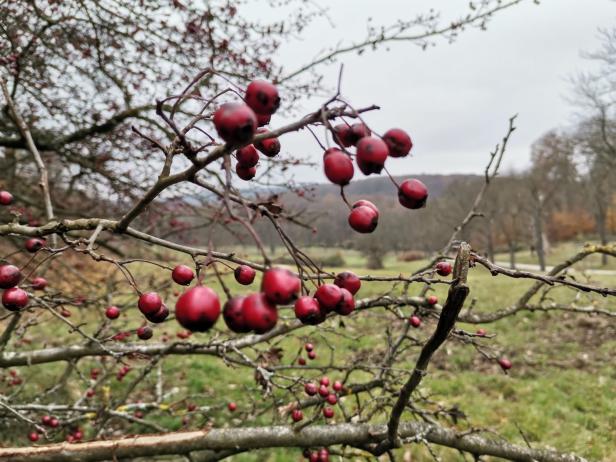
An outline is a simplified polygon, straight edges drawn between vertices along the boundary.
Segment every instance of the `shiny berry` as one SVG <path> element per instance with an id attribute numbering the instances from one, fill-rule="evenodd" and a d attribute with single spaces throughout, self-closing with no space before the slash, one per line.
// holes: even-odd
<path id="1" fill-rule="evenodd" d="M 294 410 L 293 410 L 291 415 L 292 419 L 294 422 L 298 422 L 302 420 L 303 418 L 303 414 L 301 410 L 297 409 L 296 409 Z"/>
<path id="2" fill-rule="evenodd" d="M 245 181 L 249 181 L 255 177 L 256 173 L 256 167 L 243 167 L 242 165 L 238 164 L 237 163 L 235 171 L 239 178 Z"/>
<path id="3" fill-rule="evenodd" d="M 245 143 L 251 139 L 255 132 L 257 124 L 257 119 L 255 114 L 249 106 L 239 103 L 226 103 L 216 110 L 214 114 L 213 121 L 218 134 L 225 142 L 235 144 Z"/>
<path id="4" fill-rule="evenodd" d="M 420 327 L 421 323 L 421 319 L 418 316 L 414 315 L 409 318 L 409 323 L 412 327 L 416 328 Z"/>
<path id="5" fill-rule="evenodd" d="M 22 278 L 21 272 L 17 266 L 11 265 L 0 265 L 0 289 L 7 289 L 12 288 L 18 285 Z"/>
<path id="6" fill-rule="evenodd" d="M 334 284 L 342 288 L 347 289 L 353 296 L 357 293 L 361 287 L 361 281 L 358 276 L 351 272 L 346 271 L 341 273 L 337 274 L 334 280 Z"/>
<path id="7" fill-rule="evenodd" d="M 145 315 L 154 315 L 160 310 L 163 303 L 161 297 L 155 292 L 148 292 L 140 295 L 138 302 L 138 307 L 141 312 Z"/>
<path id="8" fill-rule="evenodd" d="M 272 137 L 257 141 L 254 144 L 254 145 L 258 151 L 271 158 L 276 156 L 281 151 L 281 145 L 279 139 L 276 137 Z M 265 129 L 258 129 L 256 134 L 270 133 Z"/>
<path id="9" fill-rule="evenodd" d="M 340 287 L 334 284 L 328 284 L 330 283 L 319 286 L 314 295 L 314 297 L 318 302 L 321 308 L 326 312 L 330 312 L 334 310 L 337 306 L 343 299 L 343 295 Z"/>
<path id="10" fill-rule="evenodd" d="M 304 390 L 307 395 L 312 396 L 316 395 L 318 391 L 318 386 L 311 382 L 309 382 L 304 385 Z"/>
<path id="11" fill-rule="evenodd" d="M 294 309 L 296 317 L 304 324 L 309 325 L 315 325 L 319 324 L 325 320 L 325 311 L 321 309 L 319 303 L 315 298 L 308 296 L 302 296 L 295 302 Z"/>
<path id="12" fill-rule="evenodd" d="M 172 278 L 174 282 L 180 285 L 189 285 L 195 277 L 193 270 L 189 267 L 185 265 L 176 265 L 172 272 Z"/>
<path id="13" fill-rule="evenodd" d="M 326 419 L 329 419 L 334 417 L 334 411 L 332 408 L 328 407 L 324 407 L 323 410 L 323 414 Z"/>
<path id="14" fill-rule="evenodd" d="M 246 296 L 242 304 L 242 309 L 247 328 L 259 334 L 262 334 L 267 332 L 274 328 L 278 319 L 278 315 L 276 306 L 272 304 L 264 294 L 260 293 L 257 293 Z"/>
<path id="15" fill-rule="evenodd" d="M 244 169 L 249 169 L 252 167 L 256 166 L 259 160 L 259 154 L 255 148 L 252 144 L 243 147 L 237 150 L 236 153 L 237 164 Z"/>
<path id="16" fill-rule="evenodd" d="M 346 289 L 341 288 L 342 298 L 340 302 L 336 305 L 335 310 L 340 315 L 346 316 L 352 313 L 355 309 L 355 301 L 351 292 Z"/>
<path id="17" fill-rule="evenodd" d="M 244 318 L 243 306 L 244 296 L 237 296 L 228 300 L 225 304 L 223 310 L 223 318 L 230 331 L 238 333 L 246 333 L 251 331 Z"/>
<path id="18" fill-rule="evenodd" d="M 109 306 L 105 311 L 105 316 L 109 319 L 117 319 L 120 315 L 121 313 L 119 308 L 115 306 Z"/>
<path id="19" fill-rule="evenodd" d="M 351 211 L 348 217 L 348 222 L 352 229 L 360 233 L 364 234 L 373 232 L 377 228 L 378 222 L 379 214 L 369 207 L 361 205 L 363 206 L 354 207 Z"/>
<path id="20" fill-rule="evenodd" d="M 5 206 L 11 205 L 13 202 L 14 198 L 12 194 L 10 192 L 2 190 L 1 192 L 0 190 L 0 205 Z"/>
<path id="21" fill-rule="evenodd" d="M 191 331 L 200 332 L 204 332 L 208 330 L 216 323 L 221 311 L 220 301 L 218 296 L 215 291 L 208 287 L 202 286 L 196 286 L 186 291 L 178 298 L 175 308 L 175 316 L 180 325 Z"/>
<path id="22" fill-rule="evenodd" d="M 365 137 L 360 140 L 357 145 L 356 161 L 360 169 L 365 175 L 369 175 L 373 173 L 377 174 L 381 172 L 388 156 L 388 148 L 385 142 L 379 138 L 369 137 Z"/>
<path id="23" fill-rule="evenodd" d="M 498 363 L 503 370 L 508 370 L 512 368 L 512 363 L 509 359 L 505 358 L 500 358 L 498 361 Z"/>
<path id="24" fill-rule="evenodd" d="M 5 290 L 2 295 L 2 302 L 4 307 L 8 310 L 13 311 L 17 311 L 21 309 L 26 307 L 29 301 L 29 297 L 26 291 L 22 289 L 17 287 L 13 287 Z"/>
<path id="25" fill-rule="evenodd" d="M 408 155 L 413 145 L 410 137 L 403 129 L 394 128 L 389 130 L 384 134 L 382 139 L 387 145 L 389 149 L 389 155 L 393 157 L 404 157 Z"/>
<path id="26" fill-rule="evenodd" d="M 451 274 L 452 270 L 452 266 L 450 262 L 444 261 L 442 261 L 437 263 L 436 268 L 436 272 L 441 276 L 447 276 Z"/>
<path id="27" fill-rule="evenodd" d="M 418 209 L 425 206 L 428 196 L 428 191 L 425 185 L 421 181 L 414 179 L 409 180 L 405 180 L 400 186 L 398 190 L 398 199 L 400 204 L 405 207 L 411 209 Z"/>
<path id="28" fill-rule="evenodd" d="M 234 271 L 234 275 L 235 279 L 239 284 L 244 285 L 250 285 L 254 280 L 256 275 L 256 271 L 251 267 L 247 265 L 241 265 L 236 267 Z"/>
<path id="29" fill-rule="evenodd" d="M 34 253 L 38 251 L 45 246 L 46 242 L 44 239 L 36 238 L 31 238 L 27 240 L 26 239 L 25 246 L 26 250 L 31 253 Z"/>
<path id="30" fill-rule="evenodd" d="M 263 277 L 262 282 L 261 289 L 271 303 L 285 305 L 290 303 L 296 299 L 301 287 L 300 279 L 288 270 L 283 268 L 273 268 L 266 271 Z"/>
<path id="31" fill-rule="evenodd" d="M 323 163 L 324 171 L 327 178 L 333 183 L 342 186 L 348 185 L 354 175 L 354 169 L 352 160 L 347 154 L 336 148 L 331 148 L 324 152 Z"/>
<path id="32" fill-rule="evenodd" d="M 266 114 L 270 115 L 277 111 L 280 104 L 280 98 L 276 86 L 271 83 L 264 80 L 254 80 L 247 86 L 245 97 L 246 104 L 257 114 Z"/>
<path id="33" fill-rule="evenodd" d="M 147 340 L 153 337 L 153 332 L 152 328 L 146 325 L 142 326 L 137 329 L 137 335 L 139 339 L 143 340 Z"/>
<path id="34" fill-rule="evenodd" d="M 32 288 L 35 290 L 43 290 L 47 287 L 48 283 L 48 282 L 45 278 L 41 277 L 37 277 L 32 280 Z"/>

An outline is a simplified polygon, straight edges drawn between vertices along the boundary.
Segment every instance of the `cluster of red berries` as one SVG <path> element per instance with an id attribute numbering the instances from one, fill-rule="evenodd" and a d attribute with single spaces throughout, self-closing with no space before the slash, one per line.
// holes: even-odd
<path id="1" fill-rule="evenodd" d="M 26 307 L 29 301 L 29 296 L 27 292 L 17 286 L 22 279 L 21 271 L 15 265 L 0 265 L 0 289 L 4 289 L 2 296 L 2 304 L 7 310 L 14 311 L 18 311 Z"/>
<path id="2" fill-rule="evenodd" d="M 313 382 L 309 382 L 305 383 L 304 388 L 305 393 L 309 396 L 315 396 L 318 394 L 329 406 L 325 405 L 322 410 L 323 416 L 327 419 L 334 418 L 334 409 L 330 407 L 338 403 L 338 395 L 344 388 L 342 382 L 336 381 L 331 385 L 332 390 L 329 389 L 330 383 L 330 379 L 326 376 L 324 376 L 320 379 L 319 386 Z M 297 422 L 303 418 L 303 414 L 298 420 L 292 415 L 293 420 Z"/>
<path id="3" fill-rule="evenodd" d="M 317 451 L 312 451 L 308 449 L 303 451 L 303 456 L 310 462 L 329 462 L 329 452 L 327 448 L 322 448 Z"/>
<path id="4" fill-rule="evenodd" d="M 316 359 L 317 355 L 314 345 L 311 343 L 307 343 L 303 346 L 307 354 L 307 357 L 311 360 L 312 360 Z M 302 366 L 306 365 L 306 361 L 303 357 L 299 357 L 298 360 L 298 364 Z"/>
<path id="5" fill-rule="evenodd" d="M 402 129 L 392 129 L 388 131 L 380 138 L 372 136 L 371 130 L 364 123 L 358 123 L 351 125 L 343 123 L 333 127 L 333 138 L 342 149 L 336 148 L 330 148 L 326 150 L 323 156 L 324 173 L 331 182 L 343 187 L 349 184 L 354 175 L 354 166 L 350 155 L 346 149 L 352 146 L 356 147 L 355 159 L 358 167 L 364 175 L 378 174 L 383 170 L 387 157 L 404 157 L 409 154 L 412 147 L 411 137 Z M 370 233 L 375 230 L 378 224 L 379 212 L 376 206 L 369 201 L 361 200 L 352 204 L 350 214 L 348 218 L 349 225 L 359 233 Z M 421 181 L 413 179 L 403 181 L 398 187 L 398 200 L 401 205 L 410 209 L 417 209 L 423 207 L 427 201 L 428 191 L 425 185 Z"/>
<path id="6" fill-rule="evenodd" d="M 330 312 L 334 311 L 341 315 L 345 316 L 351 314 L 355 308 L 355 303 L 354 296 L 361 287 L 361 281 L 356 275 L 350 272 L 344 272 L 337 275 L 333 283 L 328 283 L 320 285 L 315 292 L 313 296 L 302 296 L 295 303 L 295 315 L 303 324 L 316 325 L 324 321 Z"/>
<path id="7" fill-rule="evenodd" d="M 226 142 L 232 144 L 244 144 L 251 140 L 255 134 L 259 135 L 268 133 L 267 129 L 256 127 L 261 127 L 269 123 L 271 116 L 278 108 L 280 104 L 280 98 L 276 86 L 269 82 L 262 80 L 255 80 L 249 84 L 246 90 L 243 103 L 225 103 L 214 112 L 213 122 L 219 136 Z M 236 150 L 236 173 L 241 180 L 250 181 L 256 174 L 256 167 L 259 161 L 259 155 L 258 151 L 270 158 L 275 156 L 279 153 L 281 148 L 279 140 L 275 137 L 269 137 Z"/>
<path id="8" fill-rule="evenodd" d="M 116 375 L 116 379 L 119 381 L 122 381 L 125 376 L 131 371 L 131 367 L 127 365 L 123 365 L 118 371 Z"/>

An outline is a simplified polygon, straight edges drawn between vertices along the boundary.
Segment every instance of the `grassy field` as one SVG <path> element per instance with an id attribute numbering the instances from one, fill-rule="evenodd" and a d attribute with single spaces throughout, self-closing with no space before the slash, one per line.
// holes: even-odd
<path id="1" fill-rule="evenodd" d="M 537 447 L 551 446 L 562 451 L 572 451 L 594 460 L 616 461 L 616 370 L 613 366 L 613 355 L 616 350 L 616 322 L 602 318 L 560 313 L 525 313 L 484 326 L 494 338 L 485 340 L 485 348 L 511 359 L 515 367 L 506 376 L 497 365 L 479 355 L 473 347 L 450 341 L 437 354 L 420 389 L 421 395 L 429 395 L 433 402 L 448 407 L 457 406 L 468 418 L 459 428 L 488 428 L 519 444 L 530 444 Z M 248 425 L 274 421 L 287 422 L 272 412 L 248 420 L 240 413 L 230 415 L 225 407 L 228 401 L 236 401 L 240 410 L 270 402 L 278 406 L 288 401 L 288 397 L 278 391 L 264 399 L 254 379 L 252 370 L 229 367 L 217 358 L 198 356 L 183 356 L 167 360 L 162 364 L 167 387 L 178 387 L 167 399 L 173 411 L 150 416 L 151 420 L 175 429 L 182 428 L 182 418 L 186 415 L 184 403 L 176 400 L 187 393 L 191 402 L 210 408 L 205 414 L 191 417 L 190 428 L 201 426 L 206 419 L 217 425 Z M 355 314 L 344 326 L 344 336 L 335 335 L 332 329 L 341 330 L 338 318 L 317 327 L 306 327 L 296 336 L 291 336 L 275 344 L 284 350 L 282 364 L 292 364 L 304 341 L 308 339 L 317 345 L 319 357 L 304 370 L 293 369 L 295 376 L 320 377 L 318 367 L 326 365 L 333 353 L 342 363 L 346 359 L 380 352 L 383 346 L 383 330 L 392 320 L 382 308 Z M 526 281 L 494 277 L 480 267 L 470 273 L 471 298 L 476 300 L 475 311 L 490 311 L 512 304 L 531 283 Z M 426 262 L 400 263 L 392 253 L 385 258 L 385 270 L 363 271 L 365 260 L 358 252 L 344 251 L 345 267 L 331 270 L 349 269 L 360 274 L 407 274 Z M 235 461 L 290 461 L 299 459 L 299 451 L 262 451 L 236 456 Z M 52 382 L 59 372 L 42 366 L 22 370 L 24 375 L 43 377 Z M 358 296 L 362 298 L 385 292 L 390 287 L 384 283 L 364 284 Z M 616 311 L 616 301 L 582 295 L 578 304 L 593 303 Z M 429 456 L 422 445 L 414 445 L 405 448 L 412 460 L 426 460 Z M 565 288 L 551 290 L 550 297 L 557 301 L 569 301 L 574 293 Z M 616 286 L 616 276 L 592 276 L 591 283 Z M 227 333 L 221 320 L 215 333 L 193 335 L 193 341 L 206 341 L 209 336 Z M 444 461 L 463 460 L 456 451 L 436 450 Z M 139 319 L 133 311 L 122 318 L 122 325 L 134 328 Z M 417 335 L 426 339 L 435 327 L 434 321 L 426 321 Z M 155 377 L 148 377 L 140 387 L 143 391 L 137 398 L 147 399 L 147 389 L 153 386 Z M 318 259 L 337 250 L 309 248 L 308 254 Z M 155 334 L 172 336 L 181 329 L 174 322 Z M 414 348 L 400 367 L 412 368 L 418 351 Z M 64 393 L 71 395 L 83 393 L 83 383 L 73 383 Z M 111 395 L 119 394 L 127 384 L 112 380 Z M 573 246 L 557 249 L 558 255 L 575 254 Z M 226 277 L 234 294 L 246 291 Z M 440 285 L 434 293 L 444 301 L 446 287 Z M 354 404 L 351 397 L 342 400 L 342 405 L 351 408 Z M 137 272 L 143 277 L 152 270 L 141 266 Z M 220 291 L 215 279 L 206 277 L 209 285 Z M 356 374 L 350 382 L 360 382 L 368 377 Z M 283 319 L 290 319 L 293 313 L 284 309 L 281 313 Z M 461 328 L 473 332 L 477 326 L 461 324 Z M 171 306 L 174 298 L 170 287 L 167 300 Z M 151 430 L 135 426 L 130 430 L 135 432 Z M 77 313 L 75 320 L 89 315 Z M 387 327 L 401 328 L 395 322 Z M 88 359 L 81 366 L 87 371 Z M 252 251 L 234 249 L 250 255 Z M 418 293 L 418 286 L 410 294 Z M 252 358 L 257 354 L 248 350 Z M 341 378 L 330 373 L 332 379 Z"/>

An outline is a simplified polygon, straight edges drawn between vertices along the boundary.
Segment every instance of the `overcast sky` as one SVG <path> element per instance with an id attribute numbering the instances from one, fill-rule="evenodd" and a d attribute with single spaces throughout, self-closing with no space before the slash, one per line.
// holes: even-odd
<path id="1" fill-rule="evenodd" d="M 388 164 L 396 174 L 443 173 L 480 173 L 484 168 L 488 153 L 504 134 L 509 116 L 518 113 L 518 130 L 513 137 L 505 162 L 506 168 L 522 169 L 528 164 L 531 143 L 551 128 L 570 124 L 574 110 L 567 98 L 570 90 L 569 77 L 589 65 L 581 56 L 582 51 L 596 49 L 599 43 L 597 28 L 612 26 L 616 21 L 616 2 L 612 0 L 542 0 L 540 6 L 528 1 L 498 14 L 491 20 L 487 31 L 467 30 L 452 45 L 440 40 L 438 45 L 425 51 L 409 43 L 393 44 L 388 52 L 383 49 L 360 56 L 348 55 L 341 58 L 345 66 L 344 95 L 358 107 L 375 103 L 382 107 L 381 112 L 368 116 L 368 122 L 381 132 L 396 126 L 407 129 L 415 143 L 412 158 L 390 160 Z M 366 22 L 371 15 L 375 24 L 391 24 L 398 18 L 410 18 L 431 6 L 447 17 L 456 18 L 469 2 L 462 0 L 319 0 L 327 6 L 334 28 L 327 20 L 319 20 L 303 33 L 301 41 L 289 43 L 275 59 L 292 70 L 322 49 L 365 36 Z M 285 136 L 284 147 L 315 159 L 322 155 L 318 147 L 307 135 Z M 325 181 L 321 169 L 304 169 L 299 176 L 303 181 Z M 338 65 L 320 67 L 328 83 L 335 85 Z M 307 111 L 319 103 L 304 103 Z M 273 119 L 273 126 L 285 121 Z"/>

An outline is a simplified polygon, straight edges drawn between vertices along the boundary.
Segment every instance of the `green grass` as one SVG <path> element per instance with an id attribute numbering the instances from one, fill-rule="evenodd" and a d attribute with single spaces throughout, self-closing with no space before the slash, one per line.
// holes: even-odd
<path id="1" fill-rule="evenodd" d="M 522 312 L 515 316 L 484 326 L 494 338 L 481 340 L 483 348 L 495 356 L 508 356 L 515 366 L 506 376 L 495 363 L 481 356 L 474 347 L 450 340 L 436 355 L 419 392 L 430 396 L 431 406 L 458 407 L 468 418 L 459 423 L 459 428 L 488 428 L 521 445 L 526 444 L 522 435 L 535 447 L 551 446 L 563 451 L 572 451 L 594 460 L 615 461 L 616 421 L 616 372 L 612 366 L 616 343 L 613 321 L 575 314 Z M 278 390 L 266 396 L 255 382 L 252 370 L 224 364 L 219 358 L 204 356 L 176 356 L 163 362 L 166 391 L 178 387 L 164 402 L 171 408 L 150 414 L 150 420 L 171 429 L 181 429 L 187 401 L 211 408 L 206 413 L 190 416 L 189 428 L 198 428 L 208 422 L 218 426 L 287 423 L 287 419 L 270 410 L 247 420 L 241 411 L 273 404 L 273 409 L 289 403 L 289 394 Z M 307 338 L 317 345 L 318 357 L 307 370 L 288 369 L 275 378 L 278 384 L 288 386 L 297 377 L 318 378 L 322 373 L 314 368 L 326 366 L 334 353 L 337 363 L 358 363 L 368 356 L 383 354 L 385 329 L 399 330 L 402 323 L 382 308 L 358 313 L 340 324 L 340 318 L 335 318 L 318 327 L 307 327 L 270 345 L 283 349 L 281 364 L 291 365 Z M 510 305 L 531 285 L 531 281 L 492 276 L 481 267 L 475 267 L 469 277 L 470 299 L 476 299 L 474 310 L 478 312 L 490 311 Z M 345 267 L 330 270 L 349 269 L 358 273 L 377 275 L 408 274 L 426 262 L 400 263 L 392 252 L 385 259 L 385 270 L 362 271 L 365 261 L 362 255 L 353 251 L 344 251 Z M 24 394 L 37 395 L 40 384 L 51 384 L 61 372 L 61 367 L 35 366 L 18 370 L 25 376 L 36 377 L 25 387 Z M 275 450 L 239 455 L 234 460 L 249 461 L 293 461 L 299 458 L 299 450 Z M 30 335 L 37 340 L 29 348 L 41 347 L 42 342 L 60 344 L 67 341 L 65 329 L 60 329 L 51 340 L 42 325 L 31 328 Z M 580 306 L 591 303 L 614 310 L 614 300 L 582 294 L 577 302 Z M 135 328 L 141 322 L 135 310 L 126 310 L 130 313 L 113 325 L 113 329 Z M 73 381 L 53 402 L 60 402 L 83 391 L 86 382 Z M 386 292 L 391 286 L 386 283 L 363 284 L 359 298 Z M 135 398 L 149 400 L 156 376 L 151 375 L 137 389 Z M 547 293 L 552 301 L 571 301 L 575 293 L 566 288 L 556 288 Z M 397 451 L 401 454 L 409 450 L 413 461 L 430 457 L 422 445 L 414 445 Z M 206 341 L 213 335 L 224 337 L 228 334 L 221 320 L 214 332 L 194 335 L 191 341 Z M 426 319 L 424 323 L 413 335 L 425 340 L 435 327 L 435 321 Z M 172 338 L 181 329 L 173 322 L 157 328 L 155 339 L 160 339 L 163 331 Z M 398 368 L 412 368 L 418 352 L 417 348 L 408 350 Z M 592 276 L 594 283 L 616 287 L 616 276 Z M 436 449 L 445 462 L 462 460 L 456 451 Z M 152 273 L 152 267 L 140 264 L 132 266 L 139 280 Z M 129 374 L 123 382 L 111 381 L 114 396 L 122 390 L 134 375 Z M 331 249 L 311 248 L 306 252 L 317 259 L 332 253 Z M 350 384 L 370 379 L 368 372 L 356 372 L 347 380 Z M 573 255 L 576 249 L 569 245 L 553 250 L 557 255 Z M 226 276 L 225 280 L 234 294 L 247 291 Z M 206 273 L 205 282 L 221 293 L 219 284 L 211 273 Z M 71 320 L 75 321 L 91 319 L 92 313 L 77 311 Z M 433 292 L 443 301 L 446 295 L 446 285 L 436 285 Z M 230 400 L 238 403 L 238 412 L 231 414 L 225 408 Z M 85 359 L 78 364 L 86 374 L 94 361 Z M 171 306 L 175 299 L 172 287 L 167 290 L 166 299 Z M 254 258 L 254 249 L 238 249 L 234 251 Z M 285 309 L 280 312 L 283 320 L 292 318 L 291 310 Z M 355 404 L 353 396 L 342 401 L 350 410 Z M 478 326 L 461 324 L 459 328 L 473 332 Z M 245 350 L 254 361 L 261 350 Z M 132 425 L 130 432 L 152 431 Z M 421 285 L 411 285 L 410 295 L 416 294 Z M 132 305 L 135 297 L 127 296 L 122 302 Z M 330 378 L 342 378 L 342 373 L 331 372 Z M 147 363 L 135 360 L 136 370 Z M 377 415 L 373 421 L 383 421 L 385 416 Z M 407 315 L 412 311 L 407 307 L 402 310 Z M 367 407 L 373 398 L 365 397 Z"/>

